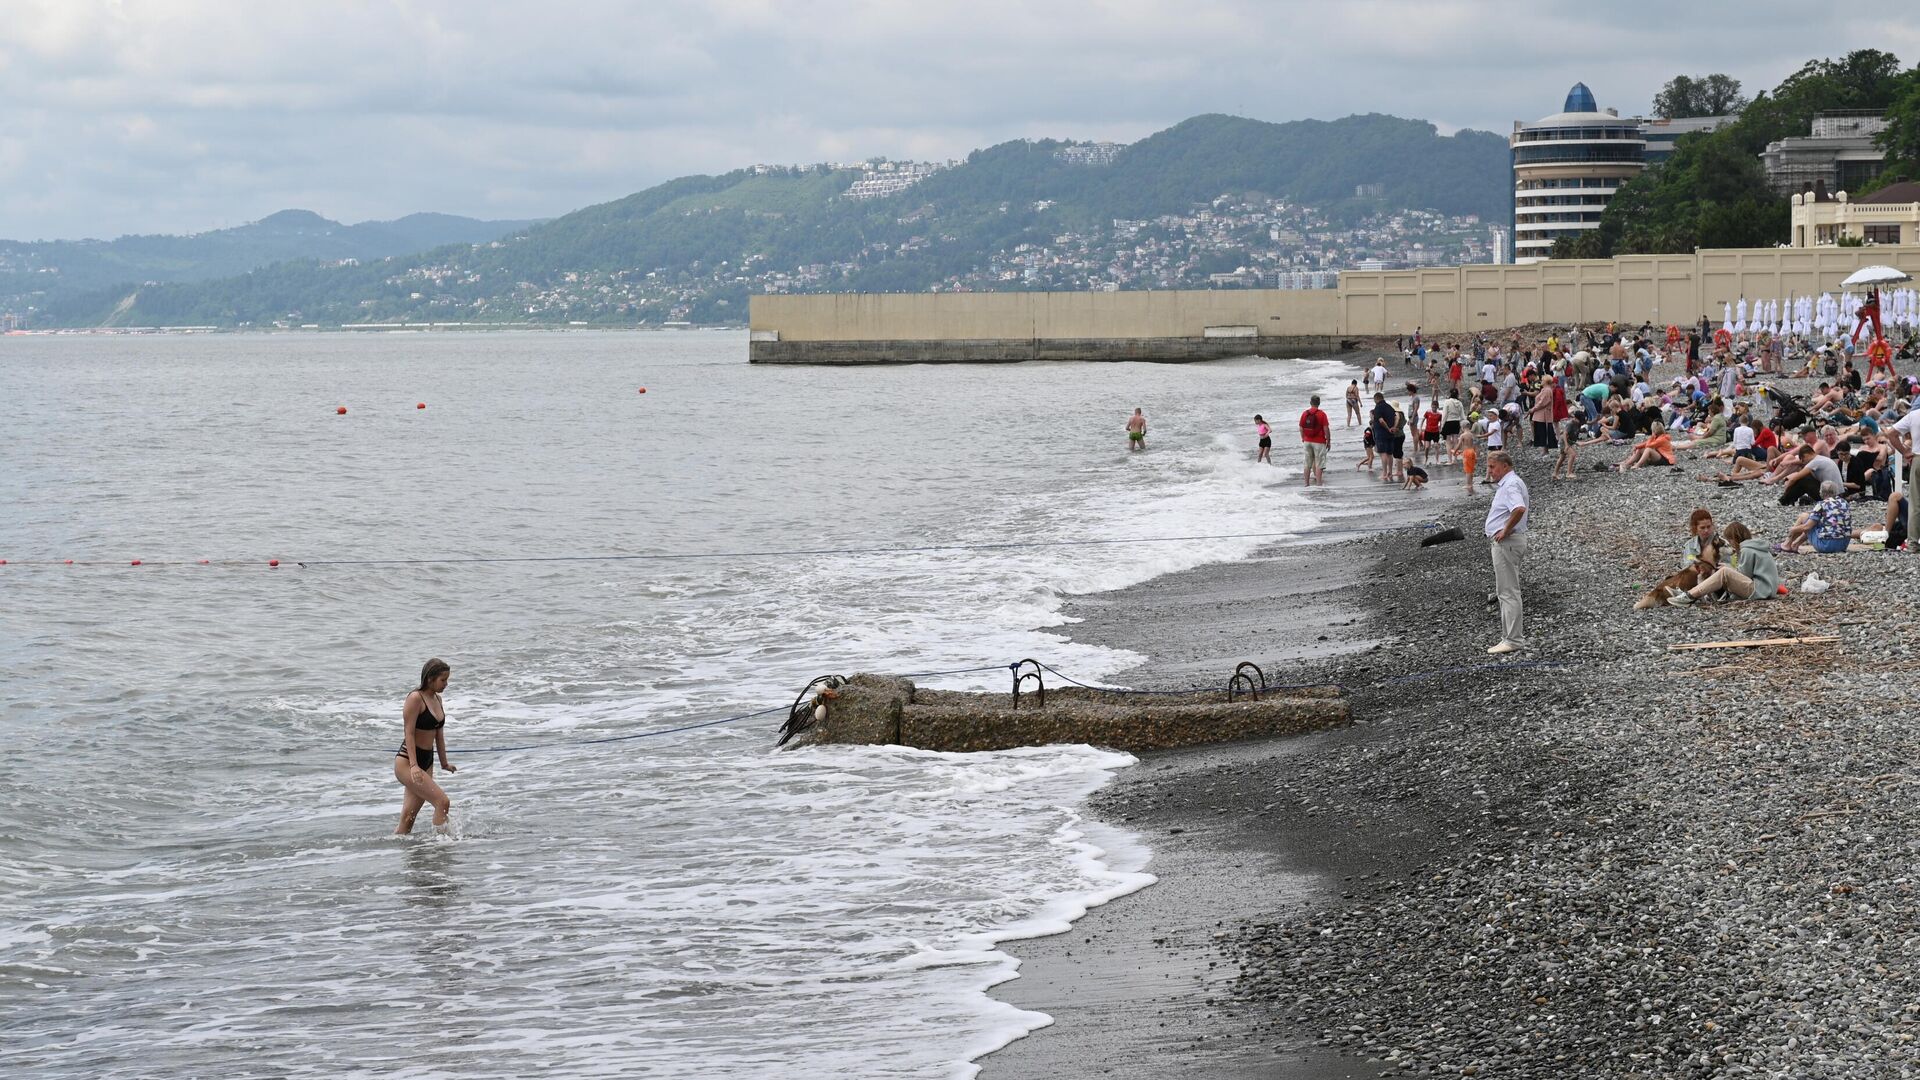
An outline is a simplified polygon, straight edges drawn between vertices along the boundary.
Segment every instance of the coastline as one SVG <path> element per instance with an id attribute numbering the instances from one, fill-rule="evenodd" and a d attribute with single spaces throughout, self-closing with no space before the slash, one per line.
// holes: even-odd
<path id="1" fill-rule="evenodd" d="M 1316 568 L 1247 562 L 1208 566 L 1069 605 L 1074 639 L 1131 648 L 1151 658 L 1120 680 L 1145 688 L 1192 682 L 1193 657 L 1253 653 L 1240 636 L 1203 633 L 1220 599 L 1322 611 L 1336 655 L 1288 661 L 1288 681 L 1332 680 L 1348 687 L 1358 722 L 1341 732 L 1147 758 L 1089 799 L 1088 813 L 1139 834 L 1161 883 L 1092 911 L 1063 936 L 1014 944 L 1023 975 L 993 992 L 1056 1021 L 979 1062 L 987 1080 L 1058 1075 L 1206 1075 L 1825 1076 L 1906 1076 L 1920 1022 L 1911 1005 L 1920 913 L 1907 871 L 1920 847 L 1920 814 L 1905 805 L 1920 737 L 1907 730 L 1901 687 L 1919 667 L 1905 622 L 1920 593 L 1903 555 L 1873 551 L 1781 558 L 1786 599 L 1632 612 L 1633 598 L 1676 563 L 1688 509 L 1699 504 L 1777 540 L 1798 511 L 1776 506 L 1777 487 L 1695 484 L 1702 462 L 1620 476 L 1591 471 L 1623 454 L 1605 447 L 1582 451 L 1580 480 L 1554 484 L 1523 447 L 1518 469 L 1533 491 L 1537 517 L 1525 584 L 1531 648 L 1514 664 L 1484 654 L 1497 633 L 1479 502 L 1452 501 L 1435 516 L 1469 539 L 1426 549 L 1398 531 L 1314 548 Z M 1839 634 L 1839 646 L 1670 653 L 1665 645 L 1785 634 Z M 1840 583 L 1823 595 L 1801 594 L 1799 580 L 1812 570 Z M 1119 981 L 1102 955 L 1139 974 Z M 1235 1055 L 1192 1056 L 1234 1044 Z"/>

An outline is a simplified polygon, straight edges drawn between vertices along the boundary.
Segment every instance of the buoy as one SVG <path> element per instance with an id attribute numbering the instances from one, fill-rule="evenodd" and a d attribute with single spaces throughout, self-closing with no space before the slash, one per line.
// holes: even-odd
<path id="1" fill-rule="evenodd" d="M 138 566 L 142 565 L 142 560 L 135 559 L 130 562 L 130 566 Z"/>
<path id="2" fill-rule="evenodd" d="M 0 565 L 6 565 L 8 561 L 4 559 L 0 559 Z"/>
<path id="3" fill-rule="evenodd" d="M 210 560 L 204 558 L 197 561 L 199 565 L 210 565 Z"/>
<path id="4" fill-rule="evenodd" d="M 339 406 L 336 410 L 336 415 L 346 415 L 348 411 L 345 406 Z"/>
<path id="5" fill-rule="evenodd" d="M 423 410 L 427 407 L 424 402 L 416 403 L 416 410 Z"/>
<path id="6" fill-rule="evenodd" d="M 638 393 L 643 395 L 647 393 L 647 389 L 643 386 L 638 388 Z"/>
<path id="7" fill-rule="evenodd" d="M 279 565 L 279 559 L 269 559 L 268 566 L 277 568 Z"/>
<path id="8" fill-rule="evenodd" d="M 63 561 L 65 565 L 72 565 L 74 561 L 70 558 Z"/>

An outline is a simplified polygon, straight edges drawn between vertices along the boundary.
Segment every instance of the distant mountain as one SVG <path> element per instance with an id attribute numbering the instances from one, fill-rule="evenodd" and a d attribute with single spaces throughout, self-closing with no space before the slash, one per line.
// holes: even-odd
<path id="1" fill-rule="evenodd" d="M 150 282 L 187 282 L 229 277 L 272 263 L 295 259 L 335 262 L 347 259 L 377 259 L 450 244 L 490 241 L 529 227 L 531 221 L 486 221 L 435 213 L 419 213 L 391 221 L 344 225 L 306 210 L 288 209 L 243 226 L 190 235 L 132 235 L 109 241 L 89 240 L 28 242 L 0 240 L 0 311 L 22 309 L 118 285 Z"/>
<path id="2" fill-rule="evenodd" d="M 228 280 L 111 289 L 49 305 L 40 321 L 70 325 L 341 323 L 403 320 L 653 322 L 744 321 L 746 297 L 778 270 L 781 288 L 913 291 L 970 280 L 1004 253 L 1055 244 L 1063 234 L 1107 236 L 1117 220 L 1188 214 L 1227 194 L 1311 204 L 1340 220 L 1399 207 L 1502 219 L 1511 193 L 1507 144 L 1499 135 L 1468 130 L 1443 138 L 1430 123 L 1376 115 L 1276 124 L 1222 115 L 1197 116 L 1118 151 L 1109 165 L 1077 164 L 1055 140 L 1015 141 L 984 149 L 887 197 L 857 200 L 847 194 L 859 171 L 826 168 L 742 170 L 720 176 L 689 176 L 533 226 L 497 244 L 460 236 L 416 255 L 354 266 L 323 265 L 343 254 L 317 251 Z M 282 213 L 248 228 L 331 236 L 332 222 Z M 1231 271 L 1234 248 L 1218 253 Z"/>

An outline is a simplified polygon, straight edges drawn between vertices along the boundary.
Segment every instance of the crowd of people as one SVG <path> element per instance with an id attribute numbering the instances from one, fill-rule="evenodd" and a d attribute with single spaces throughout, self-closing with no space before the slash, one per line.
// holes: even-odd
<path id="1" fill-rule="evenodd" d="M 1911 336 L 1866 363 L 1867 342 L 1714 331 L 1705 322 L 1691 329 L 1605 326 L 1574 327 L 1530 339 L 1516 332 L 1431 343 L 1418 334 L 1401 342 L 1398 372 L 1383 356 L 1346 387 L 1346 427 L 1361 427 L 1362 456 L 1354 467 L 1409 488 L 1425 484 L 1429 468 L 1456 469 L 1468 494 L 1497 479 L 1512 502 L 1510 470 L 1498 464 L 1527 453 L 1549 462 L 1549 481 L 1574 481 L 1582 448 L 1610 447 L 1620 451 L 1617 463 L 1591 465 L 1589 472 L 1623 472 L 1651 468 L 1699 472 L 1697 480 L 1726 487 L 1758 486 L 1778 493 L 1778 506 L 1806 508 L 1774 543 L 1756 540 L 1754 527 L 1735 519 L 1720 528 L 1705 509 L 1694 512 L 1681 571 L 1649 592 L 1638 607 L 1769 598 L 1782 587 L 1781 556 L 1834 553 L 1860 545 L 1905 550 L 1909 512 L 1899 470 L 1914 468 L 1914 444 L 1920 440 L 1920 378 L 1901 374 L 1887 357 L 1913 359 L 1920 346 Z M 1510 550 L 1514 528 L 1496 506 L 1487 519 L 1504 627 L 1498 653 L 1520 645 L 1517 556 Z M 1801 396 L 1784 391 L 1778 380 L 1817 379 L 1817 387 Z"/>

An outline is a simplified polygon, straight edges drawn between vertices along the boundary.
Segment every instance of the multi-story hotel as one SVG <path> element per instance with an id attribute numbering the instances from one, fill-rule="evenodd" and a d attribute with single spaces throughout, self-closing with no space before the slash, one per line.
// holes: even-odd
<path id="1" fill-rule="evenodd" d="M 1614 110 L 1601 111 L 1586 84 L 1577 82 L 1567 94 L 1562 111 L 1531 123 L 1516 122 L 1511 136 L 1514 182 L 1513 246 L 1516 262 L 1546 257 L 1556 239 L 1596 228 L 1605 206 L 1621 185 L 1644 170 L 1647 140 L 1637 119 L 1621 119 Z"/>

